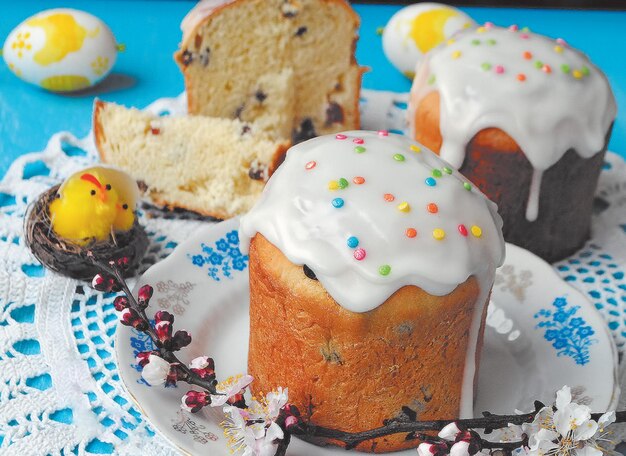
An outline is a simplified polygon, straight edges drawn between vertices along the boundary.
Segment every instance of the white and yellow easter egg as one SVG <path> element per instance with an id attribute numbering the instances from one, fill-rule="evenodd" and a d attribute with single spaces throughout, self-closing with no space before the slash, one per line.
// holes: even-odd
<path id="1" fill-rule="evenodd" d="M 16 27 L 8 36 L 3 47 L 3 57 L 10 70 L 22 80 L 54 92 L 69 92 L 83 89 L 97 84 L 110 72 L 116 60 L 118 49 L 114 36 L 108 26 L 97 17 L 82 11 L 71 9 L 51 9 L 39 13 L 27 19 Z"/>
<path id="2" fill-rule="evenodd" d="M 418 3 L 403 8 L 394 14 L 384 29 L 382 39 L 383 49 L 386 56 L 397 69 L 408 77 L 412 79 L 417 61 L 429 50 L 450 39 L 456 32 L 474 25 L 474 21 L 465 13 L 453 7 L 436 3 Z"/>

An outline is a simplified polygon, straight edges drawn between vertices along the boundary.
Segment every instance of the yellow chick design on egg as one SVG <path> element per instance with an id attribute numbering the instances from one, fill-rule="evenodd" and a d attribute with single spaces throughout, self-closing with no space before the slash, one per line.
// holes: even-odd
<path id="1" fill-rule="evenodd" d="M 57 197 L 49 206 L 52 228 L 57 235 L 79 245 L 84 245 L 93 240 L 101 241 L 109 239 L 114 231 L 127 231 L 132 228 L 135 220 L 134 208 L 136 199 L 136 194 L 128 183 L 129 177 L 120 171 L 104 168 L 94 168 L 85 170 L 70 176 L 59 189 Z"/>

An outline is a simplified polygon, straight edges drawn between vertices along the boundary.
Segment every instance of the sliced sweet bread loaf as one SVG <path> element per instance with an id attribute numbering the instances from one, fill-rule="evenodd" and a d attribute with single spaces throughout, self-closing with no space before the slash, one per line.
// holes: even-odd
<path id="1" fill-rule="evenodd" d="M 155 204 L 172 208 L 181 208 L 217 218 L 228 218 L 247 212 L 262 191 L 265 181 L 282 160 L 289 144 L 286 140 L 276 140 L 255 125 L 237 120 L 199 116 L 171 117 L 157 117 L 138 110 L 96 100 L 94 108 L 93 127 L 96 146 L 102 161 L 120 167 L 145 184 L 146 192 Z"/>
<path id="2" fill-rule="evenodd" d="M 184 75 L 190 113 L 247 120 L 254 120 L 270 131 L 292 138 L 296 142 L 315 136 L 360 127 L 358 106 L 361 78 L 364 69 L 358 66 L 354 57 L 360 19 L 345 0 L 203 0 L 191 11 L 183 22 L 183 42 L 175 57 Z"/>

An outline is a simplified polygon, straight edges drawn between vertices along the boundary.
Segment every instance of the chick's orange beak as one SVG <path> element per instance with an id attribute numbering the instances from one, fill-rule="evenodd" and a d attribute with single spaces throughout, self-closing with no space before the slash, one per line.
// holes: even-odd
<path id="1" fill-rule="evenodd" d="M 107 194 L 106 191 L 104 187 L 98 179 L 92 174 L 88 173 L 83 173 L 80 178 L 91 183 L 95 186 L 97 187 L 99 196 L 102 202 L 106 202 L 107 198 Z"/>

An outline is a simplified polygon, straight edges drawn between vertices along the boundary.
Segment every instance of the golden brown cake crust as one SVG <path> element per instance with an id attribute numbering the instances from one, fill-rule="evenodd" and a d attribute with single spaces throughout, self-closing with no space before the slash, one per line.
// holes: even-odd
<path id="1" fill-rule="evenodd" d="M 526 210 L 533 173 L 533 168 L 520 147 L 506 132 L 497 128 L 487 128 L 478 132 L 467 145 L 465 159 L 459 171 L 482 190 L 488 197 L 498 205 L 498 210 L 504 221 L 503 232 L 505 240 L 529 250 L 550 262 L 557 261 L 574 253 L 581 248 L 589 237 L 591 216 L 595 191 L 606 149 L 606 142 L 603 149 L 588 159 L 582 158 L 572 149 L 567 151 L 557 163 L 544 172 L 541 183 L 538 219 L 531 222 L 526 219 Z M 435 90 L 423 98 L 415 110 L 415 138 L 438 154 L 443 143 L 439 125 L 440 117 L 440 95 Z"/>
<path id="2" fill-rule="evenodd" d="M 470 327 L 479 292 L 478 282 L 472 276 L 447 296 L 433 296 L 414 286 L 403 287 L 377 308 L 365 313 L 350 312 L 337 304 L 317 281 L 306 277 L 302 267 L 293 264 L 272 244 L 258 233 L 250 244 L 250 284 L 251 290 L 249 372 L 254 376 L 253 391 L 256 395 L 281 386 L 289 388 L 289 400 L 298 407 L 305 418 L 316 424 L 354 432 L 380 427 L 384 420 L 400 416 L 403 405 L 415 411 L 418 419 L 443 419 L 458 417 L 462 381 Z M 406 441 L 403 434 L 361 443 L 358 450 L 372 452 L 386 452 L 418 446 L 418 441 Z M 333 442 L 315 441 L 320 445 Z"/>

